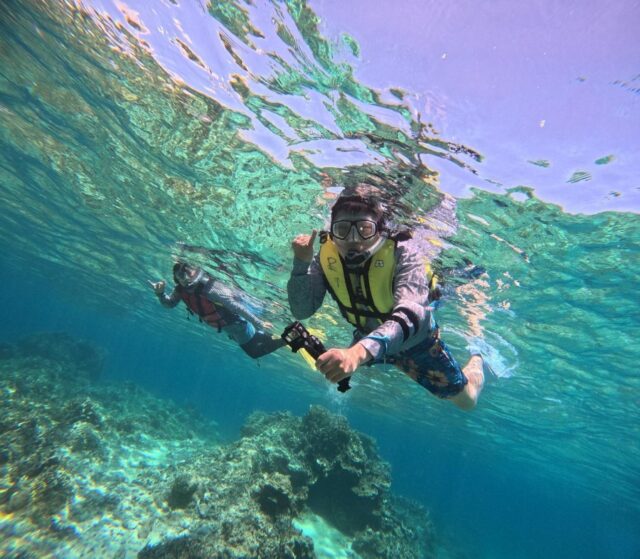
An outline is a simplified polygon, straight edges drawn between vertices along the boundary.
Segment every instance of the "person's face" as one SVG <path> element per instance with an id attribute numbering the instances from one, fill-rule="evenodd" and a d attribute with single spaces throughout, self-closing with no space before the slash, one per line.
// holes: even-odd
<path id="1" fill-rule="evenodd" d="M 184 287 L 188 286 L 193 280 L 197 275 L 198 269 L 188 267 L 184 269 L 183 273 L 177 275 L 178 282 Z"/>
<path id="2" fill-rule="evenodd" d="M 345 257 L 350 254 L 355 254 L 364 252 L 372 247 L 378 241 L 380 234 L 378 230 L 376 217 L 373 212 L 362 210 L 363 211 L 351 212 L 338 211 L 332 223 L 331 231 L 333 235 L 333 239 L 341 255 Z"/>

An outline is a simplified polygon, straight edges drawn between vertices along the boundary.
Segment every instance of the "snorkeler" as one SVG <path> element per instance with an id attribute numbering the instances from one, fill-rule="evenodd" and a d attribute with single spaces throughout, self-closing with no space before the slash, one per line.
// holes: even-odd
<path id="1" fill-rule="evenodd" d="M 354 374 L 362 364 L 384 362 L 393 364 L 437 397 L 450 400 L 462 409 L 472 409 L 476 404 L 484 383 L 483 362 L 481 355 L 473 355 L 462 371 L 442 340 L 430 306 L 436 295 L 425 270 L 424 258 L 412 244 L 410 232 L 395 234 L 388 229 L 386 212 L 375 193 L 375 187 L 362 183 L 348 192 L 344 191 L 332 207 L 330 231 L 320 234 L 320 252 L 314 256 L 314 243 L 317 233 L 297 236 L 292 243 L 294 262 L 287 288 L 290 308 L 294 317 L 301 320 L 312 316 L 322 303 L 327 290 L 336 302 L 344 318 L 356 328 L 350 348 L 330 348 L 316 360 L 316 365 L 329 381 L 336 383 Z"/>
<path id="2" fill-rule="evenodd" d="M 169 295 L 164 294 L 166 284 L 163 280 L 156 282 L 148 281 L 162 305 L 173 309 L 181 300 L 185 303 L 190 313 L 198 316 L 200 320 L 215 328 L 219 332 L 223 331 L 241 347 L 246 354 L 255 359 L 273 352 L 287 343 L 279 337 L 275 338 L 264 331 L 274 327 L 271 323 L 263 321 L 246 309 L 238 300 L 241 295 L 240 291 L 231 289 L 205 272 L 202 268 L 178 261 L 173 268 L 173 274 L 175 285 L 173 292 Z"/>

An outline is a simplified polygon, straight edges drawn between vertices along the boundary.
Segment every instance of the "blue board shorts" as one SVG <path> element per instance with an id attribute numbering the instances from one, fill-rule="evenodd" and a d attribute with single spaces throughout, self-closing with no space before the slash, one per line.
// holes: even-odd
<path id="1" fill-rule="evenodd" d="M 468 381 L 457 362 L 450 352 L 446 345 L 439 337 L 439 329 L 435 328 L 431 337 L 427 338 L 422 342 L 407 350 L 391 356 L 387 356 L 385 361 L 396 366 L 418 383 L 436 396 L 443 399 L 450 398 L 460 393 L 468 383 Z"/>

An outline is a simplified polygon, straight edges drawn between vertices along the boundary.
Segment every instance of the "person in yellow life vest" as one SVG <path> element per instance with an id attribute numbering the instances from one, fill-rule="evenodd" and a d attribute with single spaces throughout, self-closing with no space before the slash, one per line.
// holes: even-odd
<path id="1" fill-rule="evenodd" d="M 362 364 L 380 362 L 392 363 L 436 396 L 450 400 L 462 409 L 472 409 L 476 404 L 484 383 L 483 364 L 481 355 L 473 355 L 464 369 L 460 367 L 439 335 L 439 330 L 430 308 L 430 287 L 423 257 L 412 242 L 410 234 L 393 235 L 387 230 L 384 208 L 371 193 L 375 187 L 362 183 L 350 192 L 344 191 L 332 207 L 330 232 L 321 234 L 319 253 L 315 254 L 314 243 L 317 236 L 316 229 L 309 235 L 298 235 L 293 241 L 294 263 L 287 286 L 290 309 L 295 319 L 302 320 L 313 315 L 322 304 L 327 291 L 337 303 L 343 317 L 356 328 L 350 348 L 330 348 L 317 359 L 316 365 L 329 381 L 336 383 L 354 374 Z"/>

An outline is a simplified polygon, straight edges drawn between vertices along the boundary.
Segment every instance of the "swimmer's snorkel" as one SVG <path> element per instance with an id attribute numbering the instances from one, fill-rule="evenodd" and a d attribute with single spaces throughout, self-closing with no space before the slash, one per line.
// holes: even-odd
<path id="1" fill-rule="evenodd" d="M 360 251 L 353 249 L 349 250 L 344 256 L 345 265 L 349 268 L 359 267 L 370 259 L 382 246 L 387 239 L 386 233 L 381 233 L 378 237 L 378 239 L 372 246 L 367 248 L 366 250 Z"/>

